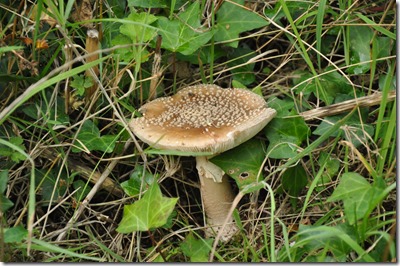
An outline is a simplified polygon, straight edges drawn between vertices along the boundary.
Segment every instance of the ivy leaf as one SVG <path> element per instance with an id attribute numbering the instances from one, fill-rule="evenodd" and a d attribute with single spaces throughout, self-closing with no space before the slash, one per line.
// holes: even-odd
<path id="1" fill-rule="evenodd" d="M 313 4 L 311 2 L 301 1 L 286 1 L 285 4 L 287 6 L 290 13 L 294 21 L 296 21 L 299 17 L 305 13 L 310 12 L 310 8 Z M 285 18 L 285 14 L 282 8 L 282 6 L 280 2 L 276 2 L 274 8 L 272 9 L 265 8 L 265 15 L 270 18 L 274 20 L 277 23 L 282 26 L 283 25 L 281 21 L 282 18 Z M 301 21 L 303 20 L 298 20 Z"/>
<path id="2" fill-rule="evenodd" d="M 339 201 L 339 200 L 343 201 L 346 217 L 350 225 L 354 224 L 358 219 L 362 219 L 368 212 L 372 204 L 376 204 L 373 201 L 375 196 L 379 194 L 383 189 L 371 185 L 365 178 L 357 173 L 349 172 L 350 173 L 345 173 L 341 176 L 339 185 L 328 199 L 327 202 Z"/>
<path id="3" fill-rule="evenodd" d="M 312 73 L 302 70 L 298 70 L 294 72 L 293 84 L 295 85 L 300 84 L 294 91 L 298 94 L 302 93 L 305 97 L 305 101 L 312 94 L 316 97 L 320 98 L 328 105 L 333 103 L 336 99 L 338 94 L 342 93 L 343 94 L 352 93 L 352 87 L 348 82 L 341 74 L 336 71 L 328 72 L 332 69 L 328 67 L 324 71 L 329 73 L 320 76 L 318 79 L 321 85 L 319 89 L 314 78 L 305 83 L 300 83 L 313 77 Z"/>
<path id="4" fill-rule="evenodd" d="M 35 182 L 38 189 L 37 195 L 41 195 L 42 199 L 41 203 L 44 207 L 58 202 L 63 199 L 64 195 L 67 190 L 69 186 L 72 178 L 68 176 L 67 172 L 63 169 L 62 173 L 58 179 L 59 170 L 61 170 L 56 167 L 50 170 L 45 168 L 41 169 L 35 169 Z"/>
<path id="5" fill-rule="evenodd" d="M 8 228 L 4 228 L 4 237 L 3 239 L 4 243 L 19 243 L 23 241 L 28 235 L 28 230 L 27 230 L 20 225 L 19 226 Z"/>
<path id="6" fill-rule="evenodd" d="M 189 257 L 191 262 L 206 262 L 208 261 L 208 257 L 210 250 L 210 248 L 213 242 L 213 239 L 196 239 L 193 235 L 192 233 L 189 233 L 185 240 L 180 246 L 184 254 L 184 255 Z"/>
<path id="7" fill-rule="evenodd" d="M 340 167 L 340 161 L 336 158 L 331 157 L 328 153 L 324 152 L 321 152 L 319 156 L 318 161 L 319 166 L 324 166 L 325 168 L 324 172 L 323 172 L 321 177 L 318 181 L 316 186 L 315 189 L 318 193 L 326 189 L 326 187 L 330 186 L 332 181 L 332 178 L 338 174 Z"/>
<path id="8" fill-rule="evenodd" d="M 355 64 L 370 60 L 370 41 L 373 35 L 373 33 L 371 29 L 367 27 L 360 27 L 350 26 L 349 29 L 351 38 L 350 39 L 350 64 Z M 370 63 L 366 63 L 364 64 L 359 64 L 355 66 L 348 68 L 347 71 L 349 73 L 356 74 L 360 74 L 364 73 L 370 69 Z"/>
<path id="9" fill-rule="evenodd" d="M 291 114 L 290 109 L 291 111 L 294 107 L 294 103 L 293 100 L 288 97 L 283 99 L 280 99 L 276 97 L 273 97 L 269 98 L 267 103 L 269 107 L 270 107 L 276 110 L 277 112 L 277 114 L 275 118 L 274 119 L 278 118 L 282 118 L 288 116 L 292 115 Z"/>
<path id="10" fill-rule="evenodd" d="M 160 30 L 160 34 L 163 39 L 161 46 L 165 49 L 175 52 L 179 52 L 185 55 L 191 54 L 197 50 L 211 39 L 213 33 L 210 31 L 203 28 L 200 23 L 200 5 L 198 1 L 196 1 L 183 12 L 179 14 L 179 19 L 170 20 L 165 17 L 158 17 L 157 26 Z"/>
<path id="11" fill-rule="evenodd" d="M 153 8 L 164 8 L 168 7 L 167 5 L 167 1 L 165 0 L 128 0 L 128 6 L 133 7 Z"/>
<path id="12" fill-rule="evenodd" d="M 153 183 L 155 178 L 154 175 L 147 171 L 144 171 L 144 166 L 140 165 L 136 165 L 134 171 L 130 174 L 130 179 L 121 183 L 121 186 L 125 193 L 130 196 L 134 196 L 139 195 L 142 184 L 142 180 L 145 182 L 144 187 L 145 188 Z M 143 173 L 144 172 L 144 176 L 143 179 L 142 179 Z"/>
<path id="13" fill-rule="evenodd" d="M 296 242 L 300 242 L 304 241 L 306 243 L 299 249 L 303 249 L 307 253 L 314 252 L 320 249 L 325 249 L 331 251 L 335 258 L 335 262 L 345 262 L 347 255 L 353 250 L 346 242 L 341 239 L 338 235 L 348 235 L 351 239 L 356 239 L 355 228 L 346 223 L 344 224 L 339 224 L 335 226 L 327 227 L 329 226 L 308 225 L 304 225 L 300 224 L 299 229 L 297 234 L 297 238 Z"/>
<path id="14" fill-rule="evenodd" d="M 131 45 L 123 48 L 119 48 L 115 49 L 114 54 L 119 56 L 119 60 L 126 62 L 128 62 L 135 58 L 136 59 L 142 63 L 147 61 L 149 58 L 149 53 L 145 47 L 140 47 L 132 46 L 133 42 L 128 36 L 121 34 L 120 34 L 116 36 L 111 40 L 111 44 L 114 46 L 123 45 L 121 46 L 127 45 Z"/>
<path id="15" fill-rule="evenodd" d="M 178 198 L 171 198 L 163 197 L 157 182 L 154 182 L 150 188 L 146 191 L 144 197 L 132 204 L 124 206 L 123 217 L 117 229 L 116 230 L 120 233 L 130 233 L 136 231 L 147 231 L 151 229 L 160 227 L 166 224 L 170 215 L 172 212 L 177 202 Z"/>
<path id="16" fill-rule="evenodd" d="M 146 42 L 154 38 L 156 33 L 156 29 L 146 26 L 151 24 L 157 20 L 157 17 L 148 13 L 144 12 L 140 13 L 132 12 L 126 19 L 134 22 L 139 24 L 126 23 L 120 26 L 120 32 L 125 35 L 129 37 L 134 43 L 141 42 Z"/>
<path id="17" fill-rule="evenodd" d="M 82 201 L 89 193 L 92 187 L 82 180 L 77 180 L 72 183 L 72 185 L 74 190 L 80 189 L 72 196 L 79 202 Z"/>
<path id="18" fill-rule="evenodd" d="M 21 161 L 25 160 L 25 156 L 17 151 L 9 147 L 2 144 L 0 144 L 0 156 L 2 156 L 9 157 L 12 161 L 17 163 Z M 9 142 L 14 145 L 22 149 L 23 150 L 25 150 L 25 148 L 23 144 L 23 140 L 21 137 L 17 136 L 13 136 L 9 138 Z"/>
<path id="19" fill-rule="evenodd" d="M 389 56 L 393 46 L 393 42 L 390 38 L 384 37 L 374 37 L 374 31 L 368 27 L 364 27 L 350 26 L 349 29 L 351 38 L 350 39 L 350 64 L 357 64 L 349 68 L 345 71 L 351 74 L 363 74 L 370 70 L 371 63 L 361 63 L 371 60 L 371 53 L 376 53 L 375 57 L 378 58 Z M 370 44 L 371 40 L 374 42 L 373 47 L 375 48 L 372 52 Z"/>
<path id="20" fill-rule="evenodd" d="M 282 186 L 285 191 L 287 191 L 288 194 L 293 197 L 297 197 L 301 191 L 307 184 L 308 180 L 307 178 L 307 174 L 302 165 L 297 165 L 295 166 L 287 169 L 282 176 Z"/>
<path id="21" fill-rule="evenodd" d="M 290 201 L 292 205 L 293 208 L 296 208 L 297 198 L 302 190 L 304 189 L 308 182 L 307 174 L 305 170 L 302 165 L 296 165 L 296 166 L 289 168 L 283 173 L 282 178 L 282 187 L 287 193 L 287 194 L 291 196 Z"/>
<path id="22" fill-rule="evenodd" d="M 40 104 L 44 102 L 49 103 L 54 101 L 53 96 L 50 91 L 46 91 L 46 95 L 43 95 L 44 99 L 30 104 L 24 105 L 23 108 L 21 106 L 22 111 L 31 118 L 35 120 L 40 120 L 44 117 L 48 124 L 52 123 L 51 128 L 54 125 L 64 125 L 69 124 L 69 116 L 65 112 L 65 99 L 59 96 L 56 97 L 56 102 L 55 106 L 50 106 L 46 104 Z"/>
<path id="23" fill-rule="evenodd" d="M 149 26 L 157 20 L 157 17 L 146 12 L 138 13 L 134 11 L 126 18 L 127 22 L 120 26 L 119 30 L 121 34 L 114 37 L 112 41 L 111 40 L 112 45 L 131 45 L 124 48 L 119 48 L 114 51 L 115 55 L 119 55 L 120 60 L 128 62 L 134 59 L 138 62 L 146 62 L 148 59 L 149 53 L 145 47 L 132 45 L 132 44 L 143 43 L 147 42 L 151 40 L 155 37 L 157 29 Z M 135 22 L 130 24 L 129 21 Z"/>
<path id="24" fill-rule="evenodd" d="M 360 146 L 364 142 L 368 142 L 370 137 L 374 136 L 374 127 L 371 125 L 363 122 L 362 120 L 360 123 L 358 114 L 354 114 L 353 116 L 349 118 L 348 122 L 346 123 L 346 127 L 341 128 L 334 132 L 330 136 L 332 137 L 341 136 L 345 139 L 350 142 L 356 147 Z M 326 117 L 318 126 L 313 132 L 313 134 L 318 135 L 322 135 L 333 126 L 341 119 L 345 116 L 343 115 L 335 115 L 337 116 Z M 366 113 L 363 109 L 361 113 Z M 364 117 L 363 120 L 367 120 Z"/>
<path id="25" fill-rule="evenodd" d="M 74 147 L 72 149 L 73 152 L 79 152 L 83 150 L 82 144 L 90 151 L 96 150 L 105 152 L 109 153 L 112 152 L 115 146 L 116 136 L 110 135 L 106 135 L 100 136 L 100 132 L 96 125 L 90 120 L 86 120 L 82 126 L 81 130 L 77 136 L 78 142 L 76 142 L 76 146 L 81 147 L 81 149 Z"/>
<path id="26" fill-rule="evenodd" d="M 210 159 L 210 161 L 218 166 L 234 179 L 238 185 L 239 189 L 243 189 L 247 185 L 258 182 L 257 177 L 259 171 L 261 167 L 266 154 L 265 150 L 265 146 L 263 142 L 258 140 L 252 139 L 236 147 Z"/>
<path id="27" fill-rule="evenodd" d="M 268 124 L 265 130 L 266 136 L 270 142 L 268 147 L 267 152 L 270 158 L 280 159 L 289 158 L 295 156 L 298 152 L 297 150 L 299 145 L 306 139 L 309 134 L 309 129 L 303 118 L 299 117 L 294 117 L 284 118 L 276 117 Z M 291 114 L 294 115 L 294 112 Z"/>
<path id="28" fill-rule="evenodd" d="M 79 96 L 83 96 L 85 92 L 85 89 L 90 87 L 94 84 L 93 83 L 92 79 L 83 75 L 77 75 L 73 77 L 73 79 L 70 84 L 73 88 L 77 89 L 77 93 Z"/>
<path id="29" fill-rule="evenodd" d="M 4 193 L 6 189 L 8 181 L 8 170 L 2 170 L 4 171 L 0 171 L 0 212 L 4 213 L 5 212 L 15 204 L 5 196 Z"/>
<path id="30" fill-rule="evenodd" d="M 217 18 L 217 22 L 216 27 L 217 31 L 214 37 L 216 42 L 223 42 L 230 41 L 226 45 L 236 48 L 238 47 L 238 41 L 231 41 L 229 40 L 234 40 L 238 38 L 240 33 L 248 31 L 268 25 L 269 23 L 261 17 L 255 13 L 244 8 L 244 0 L 234 0 L 233 3 L 226 1 L 221 5 L 220 9 L 216 12 Z"/>
<path id="31" fill-rule="evenodd" d="M 228 54 L 228 59 L 230 59 L 227 64 L 233 69 L 231 71 L 233 75 L 233 81 L 237 81 L 244 85 L 249 85 L 255 81 L 254 66 L 256 65 L 253 63 L 249 64 L 245 64 L 249 59 L 256 55 L 255 52 L 246 46 L 242 47 L 239 47 L 232 52 Z M 235 67 L 242 64 L 244 65 L 240 67 Z"/>

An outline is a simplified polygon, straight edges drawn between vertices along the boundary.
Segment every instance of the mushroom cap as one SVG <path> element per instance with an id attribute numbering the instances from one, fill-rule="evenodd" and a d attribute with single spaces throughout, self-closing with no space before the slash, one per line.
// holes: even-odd
<path id="1" fill-rule="evenodd" d="M 215 85 L 197 85 L 184 88 L 173 96 L 158 98 L 142 106 L 139 110 L 143 116 L 138 118 L 132 119 L 129 125 L 134 134 L 140 139 L 155 148 L 159 149 L 185 152 L 189 155 L 195 155 L 200 152 L 206 152 L 210 154 L 218 154 L 235 147 L 248 140 L 258 133 L 276 114 L 275 110 L 267 107 L 265 100 L 260 96 L 248 90 L 240 89 L 224 89 Z"/>

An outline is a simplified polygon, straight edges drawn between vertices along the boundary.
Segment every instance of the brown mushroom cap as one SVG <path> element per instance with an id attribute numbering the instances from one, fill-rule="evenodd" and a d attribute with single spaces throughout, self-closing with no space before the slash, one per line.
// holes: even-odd
<path id="1" fill-rule="evenodd" d="M 139 109 L 143 116 L 132 120 L 129 125 L 136 136 L 153 147 L 158 149 L 188 152 L 208 152 L 212 154 L 220 153 L 235 147 L 251 138 L 259 132 L 276 114 L 275 110 L 267 107 L 264 98 L 250 91 L 241 89 L 223 89 L 215 85 L 198 85 L 185 88 L 170 97 L 159 98 L 144 105 Z"/>

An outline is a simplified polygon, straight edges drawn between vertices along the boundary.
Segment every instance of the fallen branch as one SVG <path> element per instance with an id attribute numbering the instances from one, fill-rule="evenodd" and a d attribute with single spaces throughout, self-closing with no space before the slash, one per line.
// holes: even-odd
<path id="1" fill-rule="evenodd" d="M 358 106 L 360 107 L 371 106 L 377 105 L 381 103 L 383 96 L 381 92 L 376 92 L 374 94 L 338 103 L 327 106 L 314 109 L 300 113 L 299 115 L 303 117 L 305 121 L 312 120 L 318 118 L 322 118 L 328 116 L 336 115 L 342 113 L 347 112 L 353 109 Z M 393 101 L 396 97 L 396 91 L 394 90 L 388 93 L 386 101 L 388 102 Z"/>
<path id="2" fill-rule="evenodd" d="M 74 172 L 78 172 L 80 176 L 84 178 L 94 184 L 98 183 L 102 175 L 101 173 L 90 168 L 84 165 L 80 162 L 75 160 L 68 157 L 67 160 L 68 169 Z M 109 192 L 115 196 L 119 198 L 123 197 L 124 193 L 121 187 L 115 181 L 108 177 L 106 177 L 101 185 L 100 189 L 103 189 Z M 52 161 L 56 160 L 58 156 L 56 153 L 48 149 L 42 151 L 41 156 Z"/>

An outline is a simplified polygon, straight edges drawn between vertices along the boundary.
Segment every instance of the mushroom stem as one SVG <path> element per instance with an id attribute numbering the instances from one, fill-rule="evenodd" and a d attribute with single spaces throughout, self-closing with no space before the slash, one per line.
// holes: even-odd
<path id="1" fill-rule="evenodd" d="M 201 194 L 203 205 L 207 219 L 207 223 L 209 227 L 206 232 L 207 237 L 214 234 L 218 234 L 228 215 L 234 199 L 234 195 L 224 171 L 214 164 L 208 161 L 207 157 L 199 156 L 196 159 L 196 166 L 199 175 L 201 186 Z M 233 222 L 232 216 L 223 230 L 221 239 L 225 242 L 229 240 L 233 236 L 237 230 L 236 226 Z"/>

